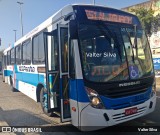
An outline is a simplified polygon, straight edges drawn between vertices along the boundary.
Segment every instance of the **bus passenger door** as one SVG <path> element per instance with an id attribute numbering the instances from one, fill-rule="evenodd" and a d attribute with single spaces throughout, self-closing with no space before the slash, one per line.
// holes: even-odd
<path id="1" fill-rule="evenodd" d="M 59 55 L 60 71 L 60 91 L 61 95 L 60 93 L 61 99 L 61 122 L 70 121 L 71 119 L 70 103 L 69 96 L 69 68 L 68 70 L 69 64 L 68 65 L 69 57 L 69 50 L 68 52 L 69 48 L 68 35 L 68 26 L 64 25 L 60 25 L 62 24 L 58 25 L 58 33 L 59 49 Z"/>
<path id="2" fill-rule="evenodd" d="M 45 57 L 46 75 L 46 89 L 47 89 L 46 93 L 43 94 L 45 99 L 47 99 L 48 100 L 44 103 L 48 113 L 53 112 L 57 113 L 60 112 L 60 82 L 59 75 L 60 77 L 59 64 L 59 56 L 58 41 L 58 37 L 57 30 L 56 30 L 52 32 L 44 32 Z"/>

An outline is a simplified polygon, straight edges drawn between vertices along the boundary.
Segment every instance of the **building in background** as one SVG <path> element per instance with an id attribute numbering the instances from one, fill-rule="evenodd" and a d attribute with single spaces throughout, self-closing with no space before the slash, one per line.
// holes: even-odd
<path id="1" fill-rule="evenodd" d="M 131 12 L 132 9 L 143 8 L 147 9 L 152 8 L 152 9 L 154 12 L 155 17 L 156 15 L 160 14 L 160 0 L 150 0 L 148 1 L 134 5 L 127 7 L 121 9 L 128 12 Z"/>
<path id="2" fill-rule="evenodd" d="M 160 77 L 160 0 L 150 0 L 148 1 L 134 5 L 127 7 L 121 9 L 124 11 L 133 13 L 132 12 L 132 10 L 135 9 L 143 8 L 148 9 L 152 9 L 154 12 L 154 17 L 155 15 L 158 19 L 158 22 L 157 23 L 153 23 L 152 26 L 152 32 L 150 37 L 148 37 L 149 39 L 151 49 L 152 53 L 152 54 L 154 65 L 155 70 L 157 78 L 158 77 Z"/>

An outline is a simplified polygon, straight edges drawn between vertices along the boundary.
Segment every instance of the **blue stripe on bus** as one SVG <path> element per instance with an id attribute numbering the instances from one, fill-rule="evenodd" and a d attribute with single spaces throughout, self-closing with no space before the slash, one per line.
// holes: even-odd
<path id="1" fill-rule="evenodd" d="M 70 99 L 77 100 L 79 102 L 89 102 L 89 99 L 85 89 L 83 80 L 82 79 L 78 79 L 76 80 L 70 80 L 70 92 L 69 96 L 70 94 Z"/>
<path id="2" fill-rule="evenodd" d="M 122 108 L 135 105 L 136 104 L 140 104 L 138 103 L 144 102 L 149 99 L 152 87 L 151 89 L 151 87 L 144 93 L 135 95 L 126 97 L 118 98 L 113 98 L 115 99 L 104 97 L 105 96 L 100 96 L 101 99 L 107 109 L 115 109 Z M 69 82 L 69 91 L 70 99 L 77 100 L 75 101 L 82 102 L 90 102 L 87 94 L 85 89 L 83 79 L 79 79 L 75 80 L 71 79 Z M 40 83 L 44 84 L 44 75 L 34 74 L 18 72 L 16 74 L 16 87 L 18 90 L 18 81 L 22 81 L 26 83 L 28 83 L 34 86 L 37 86 L 39 82 Z M 62 80 L 60 78 L 60 84 L 63 85 L 62 84 Z M 60 97 L 62 98 L 62 93 L 60 91 L 61 95 Z M 62 89 L 62 86 L 61 86 L 60 89 Z M 139 101 L 138 98 L 141 98 Z M 53 77 L 50 81 L 53 79 L 54 79 Z M 137 101 L 135 100 L 137 97 Z M 10 74 L 12 72 L 11 70 Z M 132 103 L 132 105 L 129 104 Z"/>
<path id="3" fill-rule="evenodd" d="M 40 74 L 37 73 L 37 74 L 28 73 L 24 72 L 20 72 L 19 73 L 18 68 L 15 64 L 14 67 L 14 68 L 16 76 L 15 79 L 16 77 L 16 87 L 18 90 L 18 85 L 17 87 L 18 81 L 20 81 L 30 84 L 34 86 L 37 86 L 39 82 L 40 83 L 43 84 L 45 87 L 44 82 L 44 75 Z"/>
<path id="4" fill-rule="evenodd" d="M 151 90 L 152 92 L 152 87 L 151 87 L 144 93 L 138 94 L 126 97 L 118 98 L 111 98 L 105 97 L 100 95 L 100 97 L 104 105 L 107 109 L 118 109 L 126 107 L 131 106 L 142 103 L 146 101 L 150 98 Z M 79 102 L 90 102 L 84 86 L 84 83 L 82 79 L 76 80 L 71 79 L 70 82 L 69 91 L 70 89 L 70 99 L 71 99 L 75 100 Z"/>
<path id="5" fill-rule="evenodd" d="M 4 76 L 9 76 L 13 74 L 13 71 L 9 70 L 4 70 Z"/>
<path id="6" fill-rule="evenodd" d="M 77 80 L 73 79 L 70 79 L 69 82 L 69 91 L 70 99 L 72 99 L 76 101 L 77 101 L 78 97 L 77 91 L 77 87 L 76 83 L 77 85 Z"/>
<path id="7" fill-rule="evenodd" d="M 151 90 L 152 92 L 152 87 L 149 87 L 147 91 L 144 93 L 134 95 L 126 97 L 118 98 L 109 98 L 102 96 L 100 96 L 101 99 L 104 105 L 107 109 L 118 109 L 127 107 L 135 105 L 142 103 L 146 101 L 150 98 Z"/>
<path id="8" fill-rule="evenodd" d="M 16 75 L 16 80 L 24 82 L 30 84 L 34 86 L 37 86 L 39 82 L 40 83 L 44 84 L 44 75 L 36 74 L 27 73 L 23 72 L 24 73 L 20 72 L 17 72 Z"/>
<path id="9" fill-rule="evenodd" d="M 75 101 L 82 102 L 89 102 L 89 99 L 86 92 L 84 87 L 84 83 L 82 79 L 77 79 L 79 80 L 70 80 L 69 85 L 70 83 L 69 87 L 70 91 L 70 99 L 77 100 Z M 38 83 L 42 83 L 45 87 L 44 82 L 44 75 L 34 74 L 22 72 L 16 72 L 16 87 L 18 90 L 18 81 L 20 81 L 30 84 L 37 87 Z M 62 79 L 60 79 L 60 89 L 62 89 Z M 52 82 L 50 81 L 55 79 L 50 76 L 49 79 L 50 84 Z M 63 92 L 60 92 L 60 96 L 62 99 L 62 95 L 61 93 Z M 54 92 L 54 90 L 51 90 L 51 92 Z"/>

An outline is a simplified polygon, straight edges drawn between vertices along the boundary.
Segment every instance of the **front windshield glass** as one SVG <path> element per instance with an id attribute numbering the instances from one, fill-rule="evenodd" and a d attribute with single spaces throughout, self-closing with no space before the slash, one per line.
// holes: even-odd
<path id="1" fill-rule="evenodd" d="M 148 43 L 145 33 L 142 29 L 138 29 L 135 25 L 134 27 L 121 27 L 121 31 L 125 47 L 127 55 L 129 70 L 131 80 L 132 79 L 136 79 L 141 77 L 144 76 L 150 75 L 153 71 L 153 67 L 150 49 Z"/>
<path id="2" fill-rule="evenodd" d="M 135 41 L 136 34 L 132 31 L 127 30 L 127 28 L 121 27 L 117 25 L 113 25 L 106 23 L 108 24 L 97 24 L 99 25 L 91 24 L 81 24 L 79 27 L 80 46 L 82 58 L 82 64 L 84 76 L 87 80 L 95 82 L 99 82 L 116 81 L 131 79 L 136 79 L 145 75 L 149 74 L 152 70 L 152 64 L 150 52 L 145 35 L 144 36 L 142 29 L 141 32 L 137 34 L 137 40 Z M 137 50 L 133 48 L 135 44 L 137 44 L 135 48 L 139 48 Z"/>
<path id="3" fill-rule="evenodd" d="M 129 78 L 125 51 L 122 40 L 120 31 L 117 29 L 119 28 L 112 25 L 106 27 L 105 25 L 81 25 L 80 28 L 79 33 L 80 37 L 80 41 L 83 64 L 83 68 L 84 74 L 86 79 L 91 81 L 100 82 L 112 81 L 121 80 L 125 80 Z"/>

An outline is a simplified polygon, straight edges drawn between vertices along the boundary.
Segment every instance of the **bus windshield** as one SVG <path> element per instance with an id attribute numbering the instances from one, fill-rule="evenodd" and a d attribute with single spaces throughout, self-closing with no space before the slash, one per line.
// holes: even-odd
<path id="1" fill-rule="evenodd" d="M 79 27 L 79 34 L 80 46 L 82 58 L 82 64 L 84 76 L 87 80 L 95 82 L 99 82 L 118 81 L 132 79 L 137 79 L 142 77 L 151 75 L 153 72 L 153 67 L 152 63 L 150 50 L 147 39 L 143 30 L 136 27 L 132 25 L 127 25 L 127 27 L 124 25 L 116 25 L 108 23 L 100 23 L 98 24 L 81 24 Z"/>

